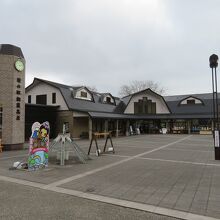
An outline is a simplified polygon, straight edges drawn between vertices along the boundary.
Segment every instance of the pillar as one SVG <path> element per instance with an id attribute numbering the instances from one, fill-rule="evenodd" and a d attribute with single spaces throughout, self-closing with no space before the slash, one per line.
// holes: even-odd
<path id="1" fill-rule="evenodd" d="M 89 116 L 89 140 L 93 139 L 92 138 L 92 120 Z"/>
<path id="2" fill-rule="evenodd" d="M 108 120 L 105 120 L 104 123 L 104 132 L 108 132 Z M 105 137 L 106 139 L 106 134 Z"/>
<path id="3" fill-rule="evenodd" d="M 214 120 L 213 118 L 211 125 L 212 131 L 214 130 Z"/>
<path id="4" fill-rule="evenodd" d="M 188 133 L 189 134 L 191 134 L 191 121 L 187 121 Z"/>
<path id="5" fill-rule="evenodd" d="M 104 123 L 104 132 L 108 132 L 108 120 L 105 120 Z"/>
<path id="6" fill-rule="evenodd" d="M 129 120 L 127 120 L 126 123 L 126 136 L 129 136 Z"/>
<path id="7" fill-rule="evenodd" d="M 116 120 L 116 136 L 117 138 L 119 133 L 118 126 L 118 120 Z"/>

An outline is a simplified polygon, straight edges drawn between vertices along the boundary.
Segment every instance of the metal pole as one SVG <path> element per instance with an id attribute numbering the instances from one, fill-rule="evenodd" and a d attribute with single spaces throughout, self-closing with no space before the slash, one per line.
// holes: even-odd
<path id="1" fill-rule="evenodd" d="M 215 114 L 215 95 L 214 80 L 214 76 L 213 67 L 212 70 L 212 82 L 213 96 L 213 116 L 214 130 L 216 129 Z"/>
<path id="2" fill-rule="evenodd" d="M 63 166 L 65 165 L 65 126 L 63 123 L 63 132 L 61 144 L 61 154 L 60 165 Z"/>
<path id="3" fill-rule="evenodd" d="M 216 117 L 217 121 L 216 119 L 217 123 L 217 128 L 219 131 L 219 120 L 218 105 L 218 95 L 217 84 L 217 80 L 216 67 L 215 68 L 215 82 L 216 96 Z"/>
<path id="4" fill-rule="evenodd" d="M 219 120 L 218 103 L 218 95 L 217 82 L 217 78 L 216 69 L 218 65 L 218 57 L 216 54 L 212 54 L 209 59 L 210 67 L 212 70 L 212 77 L 213 95 L 213 107 L 214 125 L 214 131 L 213 135 L 214 139 L 215 159 L 216 160 L 220 160 L 220 146 L 219 141 L 220 143 L 219 134 Z M 213 68 L 215 68 L 214 72 L 213 73 Z"/>

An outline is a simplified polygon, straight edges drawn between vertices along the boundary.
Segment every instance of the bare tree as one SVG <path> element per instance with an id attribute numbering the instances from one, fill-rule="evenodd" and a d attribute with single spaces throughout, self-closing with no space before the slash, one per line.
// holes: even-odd
<path id="1" fill-rule="evenodd" d="M 94 86 L 86 86 L 89 90 L 93 92 L 97 92 L 97 88 Z"/>
<path id="2" fill-rule="evenodd" d="M 133 80 L 135 81 L 131 81 L 129 85 L 122 85 L 120 88 L 119 95 L 122 96 L 126 96 L 149 88 L 153 91 L 161 95 L 165 92 L 165 89 L 158 84 L 158 83 L 151 80 L 143 81 Z"/>
<path id="3" fill-rule="evenodd" d="M 97 88 L 94 86 L 78 85 L 71 85 L 74 87 L 85 87 L 92 92 L 97 92 Z"/>

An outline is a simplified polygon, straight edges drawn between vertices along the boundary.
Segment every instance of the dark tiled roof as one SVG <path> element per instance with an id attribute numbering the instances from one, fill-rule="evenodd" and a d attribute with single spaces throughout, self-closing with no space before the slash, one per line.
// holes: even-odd
<path id="1" fill-rule="evenodd" d="M 178 95 L 168 96 L 164 96 L 165 101 L 180 101 L 188 97 L 192 96 L 194 97 L 202 100 L 207 99 L 212 99 L 212 93 L 205 93 L 201 94 L 194 94 Z M 218 94 L 220 98 L 220 93 L 218 93 Z"/>
<path id="2" fill-rule="evenodd" d="M 62 93 L 65 100 L 69 108 L 70 109 L 72 110 L 87 111 L 85 112 L 90 111 L 108 112 L 114 112 L 116 106 L 112 104 L 101 103 L 100 98 L 97 94 L 93 93 L 93 97 L 94 101 L 89 101 L 81 99 L 73 98 L 71 93 L 73 92 L 67 88 L 60 88 L 61 93 Z"/>
<path id="3" fill-rule="evenodd" d="M 203 113 L 211 113 L 212 111 L 212 100 L 208 99 L 204 100 L 203 101 L 204 105 L 200 104 L 184 105 L 179 105 L 179 101 L 168 101 L 167 104 L 171 110 L 173 114 L 186 114 Z"/>
<path id="4" fill-rule="evenodd" d="M 204 114 L 212 114 L 212 93 L 205 93 L 203 94 L 189 94 L 185 95 L 169 96 L 164 96 L 164 98 L 167 103 L 173 114 L 193 114 L 197 113 Z M 196 104 L 180 105 L 180 102 L 188 97 L 192 97 L 200 99 L 203 103 L 204 104 Z M 220 98 L 220 93 L 219 96 Z"/>
<path id="5" fill-rule="evenodd" d="M 38 78 L 34 78 L 34 80 L 32 84 L 30 84 L 27 88 L 26 86 L 26 90 L 25 88 L 26 92 L 30 90 L 33 87 L 42 82 L 46 83 L 46 84 L 50 85 L 59 89 L 62 88 L 66 88 L 73 91 L 75 90 L 75 91 L 83 86 L 71 86 L 63 84 L 57 83 L 51 81 L 45 80 Z"/>
<path id="6" fill-rule="evenodd" d="M 116 107 L 120 104 L 121 101 L 117 98 L 115 99 L 116 101 L 116 105 L 104 103 L 101 102 L 100 98 L 100 94 L 96 92 L 92 92 L 90 91 L 93 97 L 93 101 L 89 101 L 81 99 L 73 98 L 73 95 L 78 89 L 84 87 L 75 87 L 57 83 L 37 78 L 35 78 L 33 83 L 26 88 L 26 92 L 30 90 L 33 87 L 42 82 L 50 85 L 55 87 L 59 89 L 67 105 L 70 110 L 76 110 L 86 112 L 90 111 L 105 112 L 115 112 Z"/>
<path id="7" fill-rule="evenodd" d="M 21 48 L 18 47 L 13 45 L 7 44 L 0 44 L 0 54 L 8 55 L 12 55 L 22 58 L 24 58 Z"/>
<path id="8" fill-rule="evenodd" d="M 93 97 L 93 101 L 89 101 L 81 99 L 73 98 L 75 93 L 78 89 L 84 87 L 78 87 L 70 86 L 49 81 L 41 79 L 35 78 L 32 84 L 26 88 L 26 92 L 27 91 L 39 83 L 43 82 L 55 87 L 59 89 L 69 109 L 72 110 L 86 112 L 90 112 L 94 117 L 98 117 L 98 115 L 103 114 L 108 118 L 111 114 L 113 118 L 116 117 L 121 118 L 119 117 L 127 118 L 126 114 L 123 114 L 130 100 L 136 93 L 122 98 L 114 97 L 115 101 L 115 105 L 111 104 L 103 103 L 102 99 L 103 95 L 108 95 L 111 93 L 99 93 L 90 91 Z M 134 116 L 128 115 L 130 117 L 136 117 L 145 119 L 152 118 L 150 119 L 162 118 L 166 119 L 173 118 L 179 119 L 190 118 L 210 118 L 212 114 L 212 93 L 207 93 L 203 94 L 194 94 L 171 96 L 161 96 L 171 111 L 172 114 L 142 115 L 143 116 L 138 115 Z M 200 99 L 204 104 L 184 105 L 179 105 L 180 101 L 191 96 Z M 93 115 L 95 111 L 97 115 Z"/>

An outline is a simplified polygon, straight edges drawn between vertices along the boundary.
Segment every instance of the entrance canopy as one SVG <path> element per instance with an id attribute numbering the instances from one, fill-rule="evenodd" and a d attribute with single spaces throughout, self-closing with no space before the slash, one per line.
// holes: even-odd
<path id="1" fill-rule="evenodd" d="M 202 119 L 213 118 L 213 115 L 211 114 L 153 114 L 143 115 L 125 114 L 119 114 L 100 112 L 88 112 L 88 113 L 91 118 L 95 118 L 112 119 L 127 119 L 127 120 L 131 119 L 135 120 L 154 119 L 166 119 L 170 120 L 173 119 Z"/>

